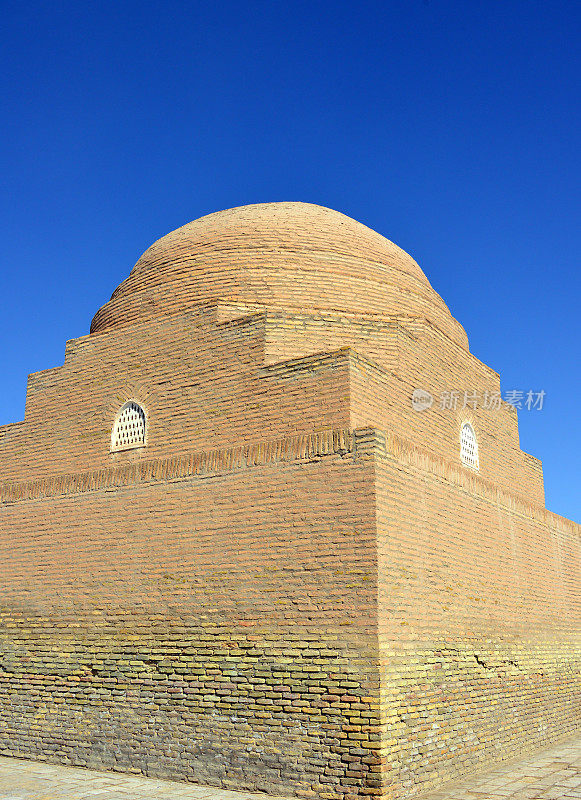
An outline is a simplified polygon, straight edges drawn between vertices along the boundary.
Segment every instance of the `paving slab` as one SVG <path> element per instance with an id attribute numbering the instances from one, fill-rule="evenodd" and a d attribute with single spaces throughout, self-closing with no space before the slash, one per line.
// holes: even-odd
<path id="1" fill-rule="evenodd" d="M 578 737 L 518 761 L 512 761 L 505 766 L 480 775 L 476 778 L 452 784 L 443 789 L 422 796 L 421 800 L 581 800 L 581 733 Z"/>
<path id="2" fill-rule="evenodd" d="M 231 791 L 213 787 L 128 775 L 124 773 L 97 771 L 21 759 L 0 757 L 0 800 L 270 800 L 270 794 L 242 791 Z M 296 798 L 283 798 L 279 796 L 271 800 L 296 800 Z"/>

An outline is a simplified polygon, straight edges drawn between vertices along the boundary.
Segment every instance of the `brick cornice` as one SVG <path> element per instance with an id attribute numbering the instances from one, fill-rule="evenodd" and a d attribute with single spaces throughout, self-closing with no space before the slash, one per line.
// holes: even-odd
<path id="1" fill-rule="evenodd" d="M 542 506 L 536 505 L 515 493 L 508 492 L 496 484 L 481 477 L 468 468 L 431 453 L 398 436 L 392 432 L 384 433 L 371 428 L 354 431 L 354 452 L 360 451 L 359 439 L 364 441 L 365 452 L 373 452 L 374 456 L 391 458 L 420 470 L 426 474 L 449 484 L 453 484 L 470 495 L 490 502 L 509 511 L 537 521 L 559 530 L 581 536 L 581 526 L 573 521 L 558 515 Z"/>
<path id="2" fill-rule="evenodd" d="M 64 474 L 28 481 L 0 483 L 0 504 L 82 493 L 137 484 L 177 480 L 199 475 L 213 474 L 277 462 L 292 462 L 337 454 L 341 455 L 352 454 L 354 458 L 371 457 L 391 459 L 420 470 L 426 475 L 455 486 L 470 495 L 493 503 L 497 506 L 565 532 L 581 536 L 581 526 L 542 507 L 534 505 L 515 493 L 510 493 L 468 469 L 429 452 L 392 432 L 385 432 L 372 427 L 350 430 L 345 428 L 325 430 L 271 440 L 258 441 L 234 447 L 209 450 L 72 474 Z"/>
<path id="3" fill-rule="evenodd" d="M 233 447 L 194 452 L 187 454 L 71 474 L 62 474 L 29 481 L 9 482 L 0 483 L 0 503 L 4 504 L 47 497 L 81 493 L 142 483 L 177 480 L 197 475 L 223 472 L 276 462 L 307 460 L 325 455 L 344 454 L 352 451 L 352 433 L 347 429 L 330 429 L 272 440 L 259 441 Z"/>

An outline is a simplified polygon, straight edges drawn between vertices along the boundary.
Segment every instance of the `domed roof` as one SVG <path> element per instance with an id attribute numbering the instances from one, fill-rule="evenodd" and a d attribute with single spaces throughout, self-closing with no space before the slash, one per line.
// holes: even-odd
<path id="1" fill-rule="evenodd" d="M 364 225 L 334 210 L 302 202 L 279 202 L 238 207 L 208 215 L 187 224 L 156 241 L 138 260 L 127 279 L 123 281 L 93 319 L 91 333 L 183 311 L 192 306 L 222 300 L 239 303 L 252 309 L 264 307 L 306 311 L 336 311 L 385 317 L 420 317 L 428 320 L 465 348 L 467 344 L 465 332 L 430 285 L 417 263 L 398 246 Z"/>

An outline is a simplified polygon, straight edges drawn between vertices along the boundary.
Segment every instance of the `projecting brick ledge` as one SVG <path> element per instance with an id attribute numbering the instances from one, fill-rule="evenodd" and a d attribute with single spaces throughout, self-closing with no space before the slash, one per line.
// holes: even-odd
<path id="1" fill-rule="evenodd" d="M 326 455 L 352 453 L 352 433 L 346 429 L 337 429 L 252 443 L 234 447 L 201 451 L 183 455 L 68 475 L 59 475 L 32 481 L 0 484 L 0 504 L 53 496 L 78 493 L 135 484 L 181 479 L 201 474 L 211 474 L 275 462 L 306 460 Z"/>
<path id="2" fill-rule="evenodd" d="M 392 458 L 431 474 L 435 478 L 458 485 L 471 494 L 492 502 L 517 514 L 540 521 L 565 532 L 581 535 L 581 526 L 540 506 L 535 506 L 517 494 L 509 493 L 465 468 L 437 456 L 390 432 L 384 432 L 372 427 L 350 430 L 345 428 L 324 430 L 311 433 L 250 443 L 229 448 L 215 449 L 74 474 L 57 475 L 32 481 L 0 483 L 0 505 L 55 496 L 81 493 L 136 484 L 178 480 L 199 475 L 209 475 L 273 463 L 306 460 L 331 455 L 351 455 L 356 458 L 367 455 Z"/>

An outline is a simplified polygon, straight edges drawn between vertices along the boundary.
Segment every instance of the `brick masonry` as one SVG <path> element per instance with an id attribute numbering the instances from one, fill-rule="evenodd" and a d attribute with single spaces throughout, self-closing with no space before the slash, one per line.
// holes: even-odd
<path id="1" fill-rule="evenodd" d="M 332 800 L 412 797 L 520 751 L 525 752 L 574 732 L 580 723 L 579 526 L 544 509 L 541 462 L 520 450 L 514 409 L 412 412 L 410 399 L 413 388 L 498 390 L 500 377 L 468 352 L 463 332 L 409 256 L 354 221 L 304 204 L 274 204 L 227 212 L 186 226 L 150 248 L 93 323 L 93 334 L 67 343 L 64 366 L 30 376 L 24 422 L 0 427 L 0 562 L 0 753 L 70 764 L 124 770 L 218 786 Z M 110 453 L 110 433 L 118 409 L 130 398 L 147 412 L 146 447 Z M 481 455 L 478 474 L 459 462 L 459 427 L 466 418 L 475 427 Z M 318 307 L 300 307 L 302 266 L 319 295 Z M 390 286 L 395 305 L 380 312 L 381 280 Z M 374 281 L 367 308 L 360 290 L 368 271 Z M 249 274 L 224 267 L 246 257 Z M 284 258 L 271 274 L 267 265 Z"/>

